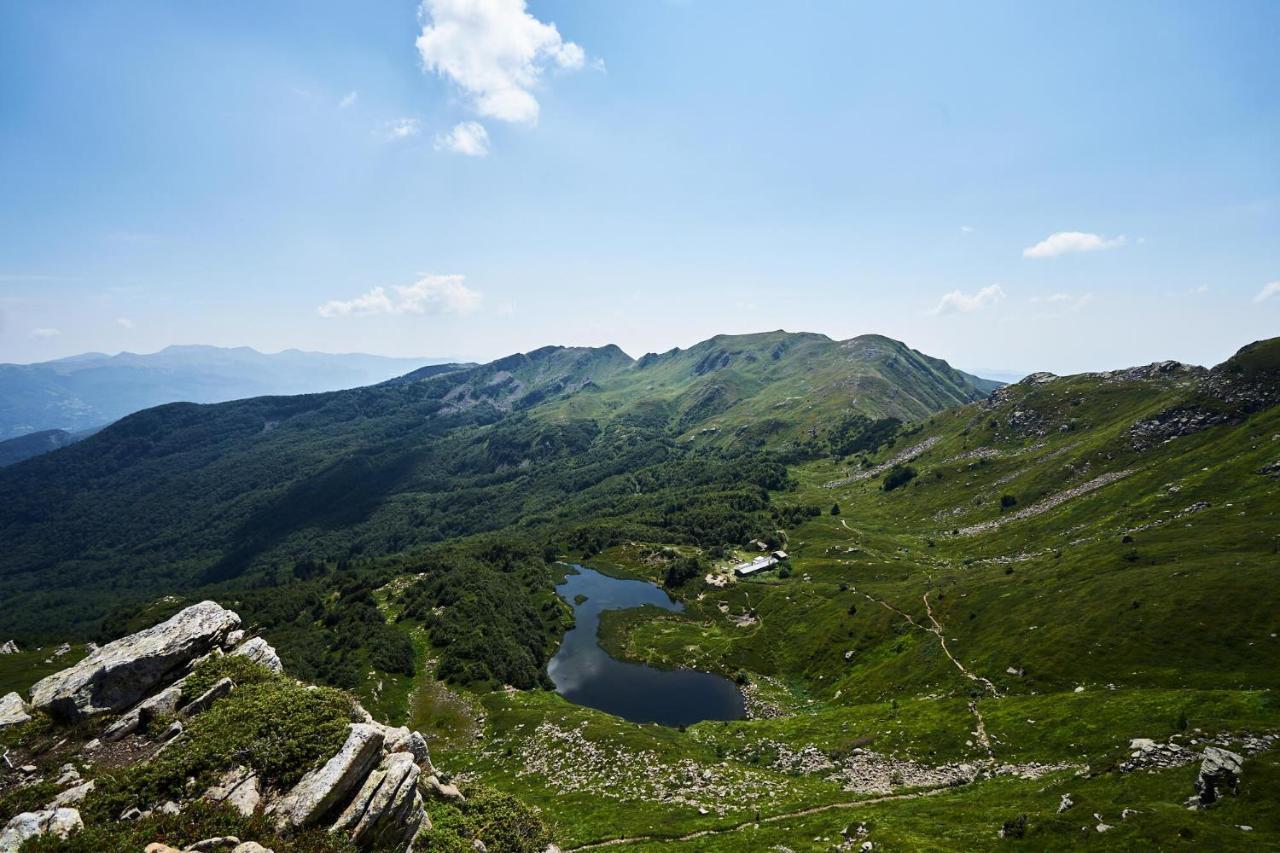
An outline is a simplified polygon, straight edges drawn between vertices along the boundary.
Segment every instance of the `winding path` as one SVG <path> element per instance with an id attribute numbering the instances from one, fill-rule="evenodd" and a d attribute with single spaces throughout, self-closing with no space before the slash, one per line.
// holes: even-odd
<path id="1" fill-rule="evenodd" d="M 726 827 L 707 829 L 676 837 L 656 835 L 631 836 L 564 848 L 565 853 L 648 842 L 663 843 L 675 843 L 691 841 L 696 839 L 746 830 L 767 823 L 773 823 L 834 810 L 847 809 L 893 801 L 909 800 L 938 795 L 953 790 L 956 786 L 941 786 L 908 793 L 886 795 L 847 802 L 832 803 L 763 817 L 758 821 L 749 821 Z"/>

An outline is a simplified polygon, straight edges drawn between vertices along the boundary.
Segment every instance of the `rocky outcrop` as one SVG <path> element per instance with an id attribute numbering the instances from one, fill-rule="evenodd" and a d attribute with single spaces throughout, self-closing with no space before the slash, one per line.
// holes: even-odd
<path id="1" fill-rule="evenodd" d="M 81 751 L 88 755 L 116 742 L 113 752 L 133 760 L 148 760 L 181 742 L 182 725 L 237 689 L 231 678 L 223 677 L 194 698 L 182 695 L 194 666 L 203 660 L 226 653 L 242 656 L 278 673 L 283 669 L 276 651 L 262 638 L 243 639 L 238 616 L 210 601 L 188 608 L 164 623 L 96 649 L 82 662 L 41 681 L 31 690 L 37 705 L 68 721 L 128 709 Z M 229 806 L 247 818 L 259 813 L 265 804 L 274 801 L 267 811 L 282 831 L 319 826 L 345 834 L 362 850 L 408 851 L 421 827 L 430 825 L 422 799 L 430 789 L 423 786 L 422 777 L 433 772 L 426 738 L 407 727 L 391 727 L 378 722 L 356 704 L 353 718 L 365 720 L 351 725 L 342 747 L 320 767 L 309 771 L 285 794 L 263 787 L 254 771 L 244 765 L 225 770 L 199 798 Z M 18 816 L 5 831 L 6 847 L 0 845 L 0 853 L 14 850 L 35 833 L 72 831 L 80 826 L 78 811 L 66 807 L 93 793 L 94 782 L 83 780 L 74 764 L 65 764 L 56 782 L 61 791 L 43 810 Z M 122 813 L 121 820 L 154 814 L 177 815 L 199 792 L 198 788 L 163 804 L 139 803 Z M 237 849 L 245 853 L 261 853 L 263 848 L 228 837 L 197 841 L 181 851 Z M 0 724 L 30 720 L 27 706 L 15 692 L 0 700 Z M 34 780 L 37 767 L 24 765 L 21 771 Z M 153 722 L 174 720 L 164 733 Z M 152 852 L 175 850 L 157 841 Z"/>
<path id="2" fill-rule="evenodd" d="M 29 721 L 31 717 L 25 704 L 19 694 L 14 691 L 0 698 L 0 729 Z"/>
<path id="3" fill-rule="evenodd" d="M 4 644 L 0 644 L 0 654 L 15 654 L 21 652 L 15 641 L 11 640 L 7 640 Z"/>
<path id="4" fill-rule="evenodd" d="M 200 696 L 178 709 L 178 716 L 185 718 L 189 718 L 203 712 L 213 705 L 216 701 L 228 695 L 234 688 L 234 682 L 229 678 L 224 677 L 214 684 Z"/>
<path id="5" fill-rule="evenodd" d="M 78 810 L 71 808 L 59 808 L 18 814 L 9 821 L 0 833 L 0 853 L 17 853 L 24 842 L 39 835 L 52 834 L 59 838 L 65 838 L 71 833 L 82 828 L 83 824 Z"/>
<path id="6" fill-rule="evenodd" d="M 384 736 L 384 750 L 389 753 L 408 753 L 412 755 L 417 766 L 422 770 L 431 772 L 432 768 L 428 745 L 423 735 L 406 727 L 390 727 L 372 721 L 371 724 L 378 728 Z"/>
<path id="7" fill-rule="evenodd" d="M 101 739 L 108 742 L 117 741 L 144 728 L 153 720 L 159 717 L 175 713 L 182 693 L 180 684 L 175 684 L 144 700 L 109 726 L 102 734 Z"/>
<path id="8" fill-rule="evenodd" d="M 380 759 L 384 739 L 380 730 L 372 725 L 358 723 L 352 725 L 346 741 L 336 754 L 321 767 L 306 774 L 272 811 L 280 828 L 304 827 L 316 824 L 343 802 L 363 781 Z"/>
<path id="9" fill-rule="evenodd" d="M 210 601 L 188 607 L 163 623 L 100 647 L 77 665 L 41 680 L 31 690 L 32 706 L 64 719 L 72 719 L 129 709 L 157 687 L 170 682 L 197 658 L 219 647 L 229 632 L 237 628 L 241 621 L 236 614 Z"/>
<path id="10" fill-rule="evenodd" d="M 1242 755 L 1217 747 L 1207 747 L 1204 751 L 1203 760 L 1195 782 L 1196 796 L 1192 805 L 1207 806 L 1215 802 L 1225 793 L 1238 794 L 1243 762 Z"/>
<path id="11" fill-rule="evenodd" d="M 246 657 L 277 673 L 283 672 L 283 665 L 275 649 L 260 637 L 255 637 L 241 644 L 232 651 L 232 655 Z"/>
<path id="12" fill-rule="evenodd" d="M 332 826 L 332 831 L 345 832 L 360 848 L 369 849 L 402 851 L 407 849 L 427 818 L 416 783 L 421 772 L 410 752 L 396 752 L 387 755 L 376 769 L 369 774 L 360 790 Z"/>
<path id="13" fill-rule="evenodd" d="M 253 815 L 261 802 L 261 793 L 257 776 L 249 769 L 242 766 L 226 772 L 213 787 L 206 791 L 202 798 L 209 801 L 227 804 L 246 817 Z"/>
<path id="14" fill-rule="evenodd" d="M 1239 418 L 1235 415 L 1211 408 L 1192 406 L 1177 406 L 1161 412 L 1152 418 L 1135 423 L 1129 430 L 1130 441 L 1135 450 L 1142 450 L 1181 437 L 1194 434 L 1214 426 L 1236 422 Z"/>
<path id="15" fill-rule="evenodd" d="M 1193 763 L 1199 756 L 1197 752 L 1176 742 L 1159 743 L 1149 738 L 1135 738 L 1130 741 L 1130 756 L 1119 764 L 1120 772 L 1132 772 L 1140 770 L 1159 770 L 1183 766 Z"/>

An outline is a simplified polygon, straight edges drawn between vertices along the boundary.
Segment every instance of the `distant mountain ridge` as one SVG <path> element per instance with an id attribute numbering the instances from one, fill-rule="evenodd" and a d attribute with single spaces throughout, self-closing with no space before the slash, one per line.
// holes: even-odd
<path id="1" fill-rule="evenodd" d="M 87 353 L 36 364 L 0 364 L 0 440 L 48 430 L 61 430 L 73 433 L 103 426 L 133 412 L 170 402 L 212 403 L 257 396 L 322 392 L 373 384 L 441 360 L 428 358 L 394 358 L 361 354 L 331 354 L 290 350 L 267 355 L 248 347 L 227 348 L 198 346 L 172 346 L 153 354 L 122 353 L 115 355 Z"/>

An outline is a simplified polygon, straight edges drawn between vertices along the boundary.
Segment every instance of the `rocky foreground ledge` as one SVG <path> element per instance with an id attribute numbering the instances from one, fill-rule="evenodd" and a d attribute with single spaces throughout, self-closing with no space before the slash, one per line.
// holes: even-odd
<path id="1" fill-rule="evenodd" d="M 0 772 L 10 777 L 2 790 L 5 797 L 50 796 L 42 806 L 11 816 L 0 833 L 0 853 L 15 853 L 30 839 L 71 840 L 88 831 L 81 812 L 87 808 L 103 822 L 136 821 L 151 815 L 181 815 L 193 808 L 227 807 L 281 839 L 327 834 L 337 845 L 308 848 L 410 851 L 419 832 L 430 827 L 424 796 L 462 801 L 462 794 L 437 776 L 421 733 L 380 724 L 345 694 L 288 680 L 275 650 L 261 637 L 247 637 L 238 615 L 210 600 L 188 607 L 162 623 L 98 648 L 82 661 L 34 684 L 27 701 L 14 692 L 0 699 L 0 730 L 43 725 L 54 741 L 50 751 L 70 760 L 55 770 L 14 762 L 6 749 Z M 255 840 L 223 836 L 179 841 L 187 846 L 178 849 L 158 840 L 144 848 L 152 853 L 184 849 L 259 853 L 268 849 Z"/>

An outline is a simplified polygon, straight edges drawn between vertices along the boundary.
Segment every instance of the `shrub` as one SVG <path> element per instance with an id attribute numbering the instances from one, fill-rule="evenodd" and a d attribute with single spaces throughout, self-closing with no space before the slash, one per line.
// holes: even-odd
<path id="1" fill-rule="evenodd" d="M 841 512 L 840 507 L 838 503 L 833 503 L 830 509 L 830 515 L 834 516 L 838 516 Z"/>
<path id="2" fill-rule="evenodd" d="M 228 696 L 188 722 L 185 739 L 145 764 L 139 764 L 99 777 L 98 785 L 81 810 L 87 822 L 111 821 L 130 806 L 144 807 L 182 796 L 187 778 L 196 778 L 198 787 L 206 787 L 224 770 L 243 764 L 256 772 L 265 786 L 288 787 L 309 770 L 335 753 L 347 737 L 349 723 L 354 720 L 351 697 L 335 689 L 322 687 L 312 690 L 288 678 L 268 673 L 269 677 L 255 683 L 241 684 Z"/>
<path id="3" fill-rule="evenodd" d="M 1003 494 L 1000 500 L 1001 509 L 1009 509 L 1018 504 L 1017 497 L 1011 494 Z"/>
<path id="4" fill-rule="evenodd" d="M 553 843 L 549 831 L 537 813 L 514 797 L 488 788 L 472 786 L 465 789 L 466 801 L 456 804 L 431 799 L 428 806 L 432 827 L 419 834 L 414 848 L 444 853 L 473 853 L 476 841 L 482 842 L 487 849 L 509 853 L 540 853 Z"/>
<path id="5" fill-rule="evenodd" d="M 916 477 L 918 473 L 914 467 L 901 465 L 894 465 L 885 476 L 882 487 L 885 492 L 891 491 L 909 482 Z"/>
<path id="6" fill-rule="evenodd" d="M 277 678 L 275 674 L 260 664 L 246 657 L 237 655 L 224 655 L 209 658 L 199 663 L 182 686 L 183 701 L 189 701 L 200 696 L 222 678 L 230 677 L 237 687 L 271 681 Z"/>
<path id="7" fill-rule="evenodd" d="M 286 839 L 279 834 L 272 820 L 263 814 L 245 818 L 229 806 L 197 800 L 186 806 L 176 815 L 157 813 L 132 821 L 109 820 L 86 823 L 85 827 L 64 840 L 48 833 L 29 840 L 21 847 L 23 853 L 100 853 L 104 851 L 139 851 L 158 839 L 179 847 L 212 837 L 233 836 L 244 839 L 252 839 L 269 848 L 294 853 L 355 853 L 356 847 L 342 834 L 331 834 L 323 827 L 293 833 Z"/>

